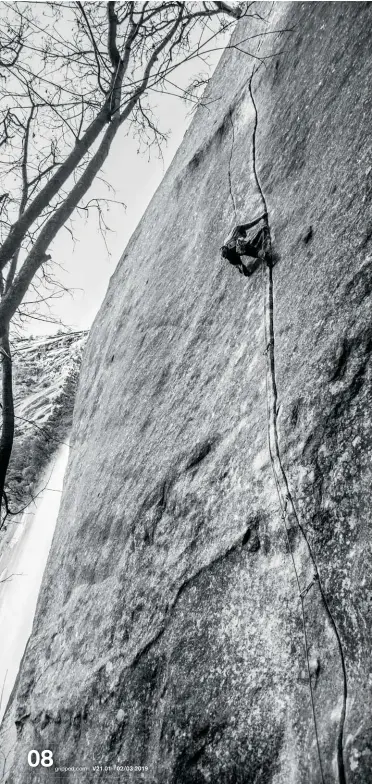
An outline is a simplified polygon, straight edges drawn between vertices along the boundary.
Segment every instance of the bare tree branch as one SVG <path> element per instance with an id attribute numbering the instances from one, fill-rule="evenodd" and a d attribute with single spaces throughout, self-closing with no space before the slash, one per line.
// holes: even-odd
<path id="1" fill-rule="evenodd" d="M 47 13 L 40 13 L 40 5 L 17 2 L 4 4 L 4 16 L 0 20 L 0 152 L 0 344 L 3 373 L 3 436 L 6 441 L 2 473 L 0 444 L 0 501 L 4 499 L 8 455 L 14 421 L 11 396 L 11 356 L 9 348 L 9 327 L 11 322 L 20 328 L 26 319 L 56 321 L 49 306 L 64 290 L 54 278 L 50 246 L 62 228 L 66 229 L 74 241 L 74 216 L 89 215 L 94 210 L 103 238 L 110 230 L 105 214 L 110 199 L 101 198 L 91 187 L 101 179 L 100 172 L 111 151 L 113 140 L 124 126 L 148 148 L 155 146 L 160 153 L 167 135 L 159 126 L 154 103 L 155 94 L 171 94 L 186 98 L 196 106 L 209 76 L 195 71 L 189 86 L 185 85 L 181 70 L 202 64 L 207 68 L 210 54 L 226 46 L 226 35 L 240 17 L 259 16 L 250 3 L 165 1 L 86 3 L 78 1 L 66 4 L 57 2 L 44 4 Z M 244 40 L 230 45 L 240 48 Z"/>

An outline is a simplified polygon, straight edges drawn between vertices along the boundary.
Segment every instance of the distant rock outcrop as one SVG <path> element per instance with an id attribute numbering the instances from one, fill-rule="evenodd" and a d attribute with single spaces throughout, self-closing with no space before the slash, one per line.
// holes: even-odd
<path id="1" fill-rule="evenodd" d="M 68 438 L 72 424 L 72 415 L 83 349 L 87 338 L 87 332 L 80 331 L 35 338 L 24 338 L 13 342 L 12 350 L 13 364 L 15 415 L 15 432 L 14 445 L 8 473 L 6 487 L 10 509 L 14 512 L 32 502 L 36 486 L 45 467 L 61 442 Z M 14 516 L 10 515 L 5 521 L 5 525 L 0 533 L 0 550 L 6 547 L 8 538 L 12 535 Z"/>
<path id="2" fill-rule="evenodd" d="M 10 783 L 45 782 L 45 770 L 27 767 L 29 749 L 50 749 L 67 782 L 118 781 L 166 784 L 368 784 L 372 782 L 371 635 L 371 412 L 371 92 L 371 3 L 254 3 L 256 19 L 241 22 L 213 78 L 206 107 L 200 107 L 177 155 L 116 270 L 86 347 L 75 410 L 72 447 L 60 515 L 17 692 L 18 740 Z M 262 193 L 266 201 L 275 263 L 272 270 L 264 264 L 247 278 L 221 258 L 219 249 L 234 223 L 243 223 L 263 213 Z M 256 114 L 248 86 L 253 66 L 263 63 L 251 81 Z M 269 423 L 272 462 L 266 446 Z M 261 59 L 245 55 L 244 47 Z"/>

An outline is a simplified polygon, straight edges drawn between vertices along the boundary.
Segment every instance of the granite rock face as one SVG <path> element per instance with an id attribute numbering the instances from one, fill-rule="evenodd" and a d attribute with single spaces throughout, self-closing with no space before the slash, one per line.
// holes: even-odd
<path id="1" fill-rule="evenodd" d="M 371 212 L 372 185 L 369 76 L 371 68 L 371 3 L 263 3 L 258 7 L 263 18 L 240 22 L 233 38 L 238 46 L 225 52 L 210 87 L 208 108 L 200 108 L 174 161 L 120 261 L 86 346 L 74 415 L 72 447 L 59 520 L 17 692 L 18 740 L 11 784 L 45 781 L 45 772 L 26 766 L 29 749 L 52 749 L 56 766 L 66 767 L 64 782 L 119 781 L 165 784 L 299 784 L 372 783 L 370 465 L 372 235 Z M 278 435 L 281 458 L 299 518 L 287 514 L 285 532 L 267 446 L 266 362 L 263 323 L 263 277 L 259 269 L 247 278 L 220 258 L 219 248 L 233 225 L 261 214 L 262 204 L 253 169 L 253 154 L 267 206 L 275 259 L 273 278 Z M 254 150 L 252 142 L 256 118 L 249 89 L 252 67 L 261 63 L 243 53 L 244 46 L 264 61 L 251 82 L 258 115 Z M 307 653 L 305 657 L 303 620 L 294 563 L 303 595 Z M 304 536 L 309 543 L 321 580 L 321 592 Z"/>

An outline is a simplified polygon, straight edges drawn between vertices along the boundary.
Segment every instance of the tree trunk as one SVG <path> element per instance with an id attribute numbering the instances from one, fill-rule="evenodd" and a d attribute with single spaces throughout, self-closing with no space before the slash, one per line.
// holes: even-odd
<path id="1" fill-rule="evenodd" d="M 0 338 L 0 349 L 2 361 L 2 428 L 0 442 L 0 511 L 3 506 L 3 501 L 4 487 L 10 458 L 12 450 L 14 435 L 14 406 L 13 393 L 12 370 L 12 360 L 10 352 L 9 339 L 9 327 L 2 334 Z M 0 518 L 0 529 L 2 522 Z"/>

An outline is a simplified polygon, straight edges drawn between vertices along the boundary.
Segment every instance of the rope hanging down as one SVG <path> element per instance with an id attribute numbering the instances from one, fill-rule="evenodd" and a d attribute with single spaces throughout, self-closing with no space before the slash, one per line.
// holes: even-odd
<path id="1" fill-rule="evenodd" d="M 269 454 L 289 550 L 291 556 L 297 583 L 301 610 L 310 695 L 321 777 L 324 784 L 324 777 L 321 756 L 308 651 L 306 623 L 304 607 L 304 600 L 312 583 L 317 585 L 329 621 L 335 636 L 341 664 L 343 684 L 342 706 L 337 739 L 337 764 L 339 784 L 346 784 L 346 777 L 343 753 L 343 740 L 347 699 L 347 675 L 342 644 L 336 623 L 329 606 L 323 587 L 315 557 L 297 511 L 282 461 L 278 437 L 277 419 L 278 401 L 275 367 L 275 346 L 272 256 L 271 234 L 266 200 L 258 176 L 256 164 L 256 137 L 258 122 L 258 114 L 251 83 L 257 69 L 252 72 L 249 82 L 249 91 L 255 114 L 255 118 L 252 142 L 253 173 L 266 215 L 267 227 L 267 243 L 266 256 L 261 265 L 264 288 L 264 325 L 265 341 L 267 420 Z M 305 542 L 314 572 L 313 582 L 302 590 L 297 569 L 289 539 L 287 522 L 291 513 Z"/>
<path id="2" fill-rule="evenodd" d="M 257 110 L 252 90 L 252 81 L 255 71 L 253 71 L 249 83 L 249 90 L 255 114 L 255 119 L 252 140 L 253 171 L 256 184 L 260 194 L 266 217 L 267 237 L 265 252 L 261 265 L 263 291 L 264 325 L 264 336 L 266 364 L 266 396 L 267 418 L 267 432 L 269 456 L 281 511 L 281 516 L 286 538 L 288 550 L 290 554 L 297 585 L 301 608 L 302 624 L 308 682 L 316 743 L 322 784 L 325 784 L 315 706 L 308 650 L 308 639 L 304 606 L 304 597 L 289 535 L 287 523 L 288 517 L 288 503 L 293 508 L 293 502 L 289 489 L 286 475 L 282 465 L 279 446 L 277 426 L 277 418 L 278 402 L 275 367 L 274 309 L 273 298 L 272 247 L 270 227 L 268 217 L 266 200 L 259 180 L 256 165 L 256 136 L 258 121 Z M 281 480 L 285 489 L 281 488 Z"/>
<path id="3" fill-rule="evenodd" d="M 283 464 L 279 444 L 277 422 L 278 399 L 275 366 L 275 349 L 272 250 L 271 235 L 266 200 L 258 176 L 256 164 L 256 137 L 258 122 L 257 108 L 252 89 L 252 82 L 254 75 L 258 69 L 254 69 L 249 81 L 249 91 L 255 115 L 252 143 L 253 171 L 256 184 L 263 206 L 263 219 L 265 223 L 265 230 L 262 234 L 262 250 L 257 254 L 261 261 L 264 301 L 264 330 L 265 340 L 267 427 L 269 455 L 276 489 L 281 511 L 281 517 L 296 579 L 301 610 L 305 653 L 314 730 L 322 784 L 325 784 L 314 698 L 309 658 L 308 639 L 304 603 L 305 598 L 312 587 L 317 586 L 328 619 L 334 634 L 340 658 L 343 682 L 342 708 L 337 737 L 337 767 L 339 784 L 346 784 L 346 778 L 343 751 L 343 741 L 347 699 L 347 678 L 345 662 L 341 639 L 324 591 L 315 557 L 305 531 L 298 515 Z M 314 574 L 312 581 L 307 586 L 302 587 L 290 541 L 288 524 L 289 516 L 293 517 L 306 545 Z M 232 194 L 230 169 L 229 165 L 230 191 L 234 208 L 235 204 Z M 224 245 L 222 251 L 226 250 Z"/>

